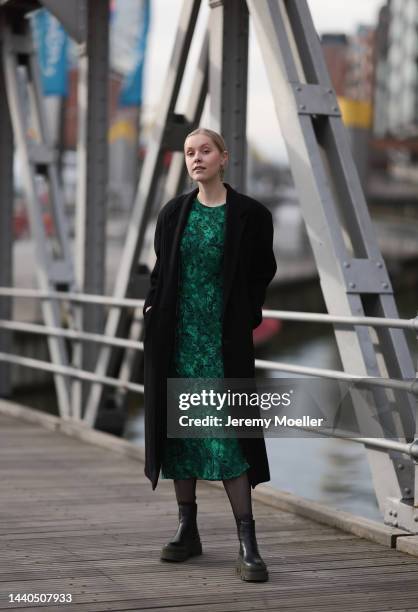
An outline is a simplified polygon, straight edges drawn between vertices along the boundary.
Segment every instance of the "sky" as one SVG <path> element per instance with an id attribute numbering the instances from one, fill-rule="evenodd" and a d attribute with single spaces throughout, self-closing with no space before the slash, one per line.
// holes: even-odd
<path id="1" fill-rule="evenodd" d="M 275 112 L 270 89 L 255 35 L 250 22 L 247 124 L 247 135 L 249 140 L 265 158 L 275 163 L 285 163 L 287 159 L 286 151 Z M 159 100 L 164 93 L 164 82 L 174 42 L 178 20 L 183 0 L 152 0 L 151 26 L 145 72 L 144 89 L 144 118 L 151 123 L 156 114 Z M 353 35 L 358 24 L 376 25 L 379 8 L 384 4 L 384 0 L 307 0 L 315 26 L 319 34 L 327 32 L 342 32 Z M 181 91 L 176 112 L 182 112 L 191 86 L 191 77 L 209 12 L 207 1 L 203 0 L 185 74 L 185 84 Z M 201 124 L 207 125 L 207 115 L 204 114 Z"/>

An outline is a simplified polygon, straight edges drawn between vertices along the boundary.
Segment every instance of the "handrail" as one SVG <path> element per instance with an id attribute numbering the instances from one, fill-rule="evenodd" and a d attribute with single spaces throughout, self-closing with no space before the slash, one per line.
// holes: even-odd
<path id="1" fill-rule="evenodd" d="M 0 287 L 0 297 L 13 297 L 30 299 L 31 298 L 38 298 L 44 300 L 68 301 L 74 303 L 88 303 L 100 305 L 107 305 L 117 307 L 130 307 L 132 308 L 143 307 L 145 299 L 117 298 L 109 296 L 105 296 L 94 294 L 85 294 L 73 292 L 47 291 L 43 291 L 35 289 L 30 289 L 10 288 Z"/>
<path id="2" fill-rule="evenodd" d="M 410 381 L 350 374 L 336 370 L 296 365 L 281 362 L 255 359 L 255 369 L 280 371 L 358 383 L 364 386 L 377 386 L 405 391 L 418 396 L 418 378 Z M 346 325 L 363 325 L 367 326 L 409 329 L 418 332 L 418 316 L 413 319 L 400 319 L 359 316 L 341 316 L 318 313 L 262 309 L 263 316 L 269 318 L 296 321 Z M 35 298 L 45 300 L 55 300 L 83 304 L 97 304 L 119 308 L 133 308 L 139 310 L 139 318 L 143 318 L 142 310 L 144 303 L 144 299 L 115 298 L 108 296 L 55 291 L 42 291 L 35 289 L 25 289 L 0 287 L 0 297 Z M 0 361 L 41 370 L 84 381 L 94 382 L 138 393 L 144 394 L 144 385 L 97 374 L 69 366 L 58 366 L 41 360 L 0 352 Z M 77 341 L 86 341 L 106 345 L 143 351 L 143 342 L 121 338 L 117 338 L 71 329 L 65 329 L 29 323 L 5 320 L 0 319 L 0 329 L 66 338 Z M 326 435 L 341 438 L 368 446 L 401 452 L 418 461 L 418 442 L 407 443 L 388 439 L 362 438 L 322 432 Z M 310 431 L 310 427 L 301 427 L 302 430 Z"/>
<path id="3" fill-rule="evenodd" d="M 335 437 L 349 441 L 377 448 L 381 448 L 389 450 L 393 450 L 410 456 L 417 460 L 418 460 L 418 443 L 415 439 L 413 442 L 401 442 L 394 440 L 383 438 L 366 438 L 349 436 L 333 432 L 329 433 L 321 430 L 321 434 L 328 437 Z M 300 427 L 299 429 L 318 434 L 317 429 L 308 427 Z"/>
<path id="4" fill-rule="evenodd" d="M 307 367 L 309 366 L 300 366 L 279 362 L 266 361 L 255 359 L 255 367 L 261 369 L 271 369 L 315 376 L 329 379 L 342 380 L 349 382 L 356 382 L 363 386 L 378 386 L 386 388 L 402 390 L 418 396 L 418 378 L 412 381 L 408 381 L 386 378 L 355 375 L 335 370 Z M 17 355 L 5 353 L 0 353 L 0 361 L 8 362 L 13 364 L 26 366 L 65 375 L 66 374 L 75 378 L 106 384 L 105 381 L 108 377 L 103 377 L 90 372 L 86 372 L 78 369 L 64 366 L 53 366 L 47 362 L 30 358 L 21 357 Z M 124 386 L 124 384 L 118 385 L 118 379 L 108 378 L 115 382 L 113 386 Z M 84 375 L 82 377 L 77 375 L 78 372 Z M 141 385 L 141 393 L 144 389 Z"/>
<path id="5" fill-rule="evenodd" d="M 332 315 L 325 313 L 317 313 L 268 309 L 263 309 L 263 315 L 267 318 L 331 324 L 335 323 L 343 325 L 360 325 L 376 327 L 387 327 L 409 329 L 418 332 L 418 315 L 414 318 L 410 319 L 375 317 L 347 315 Z M 75 303 L 88 303 L 118 307 L 143 308 L 145 299 L 119 298 L 90 294 L 52 291 L 48 292 L 35 289 L 29 289 L 0 287 L 0 297 L 35 298 L 68 301 Z"/>
<path id="6" fill-rule="evenodd" d="M 255 359 L 255 367 L 259 369 L 281 371 L 359 383 L 363 385 L 397 389 L 418 395 L 418 378 L 411 381 L 352 374 L 335 370 L 290 364 L 282 362 Z M 0 329 L 67 338 L 77 341 L 88 341 L 105 345 L 138 350 L 144 350 L 143 342 L 120 338 L 115 338 L 76 330 L 51 327 L 30 323 L 0 320 Z M 418 330 L 418 317 L 410 320 L 349 316 L 337 316 L 317 313 L 297 312 L 263 309 L 265 317 L 341 324 L 397 327 Z M 48 292 L 34 289 L 25 289 L 0 287 L 0 296 L 65 300 L 73 302 L 102 304 L 120 307 L 143 307 L 144 300 L 122 298 L 118 299 L 106 296 L 52 291 Z M 67 366 L 55 366 L 46 362 L 0 352 L 0 360 L 24 366 L 36 368 L 85 380 L 143 391 L 143 386 L 117 380 Z M 141 310 L 138 317 L 143 318 Z"/>
<path id="7" fill-rule="evenodd" d="M 345 325 L 361 325 L 375 327 L 388 327 L 410 329 L 418 332 L 418 315 L 412 319 L 391 318 L 363 316 L 347 315 L 332 315 L 321 313 L 315 313 L 295 311 L 290 311 L 263 309 L 263 315 L 267 318 L 277 318 L 277 319 L 324 323 L 336 323 Z"/>
<path id="8" fill-rule="evenodd" d="M 309 376 L 320 376 L 324 378 L 331 379 L 342 380 L 350 382 L 357 382 L 363 385 L 377 386 L 402 390 L 418 395 L 418 379 L 416 378 L 410 382 L 408 381 L 388 378 L 368 376 L 352 374 L 335 370 L 290 364 L 283 362 L 279 362 L 257 359 L 255 359 L 255 366 L 261 369 L 274 370 L 305 374 Z"/>
<path id="9" fill-rule="evenodd" d="M 103 384 L 118 388 L 122 388 L 137 393 L 144 393 L 144 386 L 139 384 L 129 382 L 104 376 L 99 376 L 93 373 L 65 366 L 55 366 L 45 361 L 21 357 L 0 352 L 0 361 L 5 361 L 16 364 L 43 370 L 81 380 L 101 382 Z M 406 443 L 388 439 L 372 438 L 363 438 L 347 436 L 336 433 L 332 433 L 321 432 L 324 436 L 336 437 L 374 447 L 397 451 L 409 455 L 418 461 L 418 443 L 414 441 L 410 443 Z M 301 427 L 300 429 L 318 434 L 317 430 L 307 427 Z"/>
<path id="10" fill-rule="evenodd" d="M 9 321 L 0 319 L 0 329 L 5 329 L 11 331 L 23 332 L 49 336 L 69 338 L 73 340 L 90 341 L 95 343 L 124 348 L 128 348 L 138 350 L 143 350 L 143 341 L 137 341 L 121 338 L 114 338 L 94 333 L 90 333 L 68 329 L 63 329 L 55 327 L 46 326 L 30 323 Z"/>
<path id="11" fill-rule="evenodd" d="M 94 373 L 67 366 L 57 366 L 45 361 L 6 353 L 0 352 L 0 361 L 30 367 L 37 369 L 78 379 L 93 382 L 97 382 L 118 388 L 122 388 L 139 393 L 144 393 L 144 386 L 139 384 L 124 381 L 110 377 L 97 375 Z"/>
<path id="12" fill-rule="evenodd" d="M 302 374 L 330 379 L 342 380 L 350 382 L 360 382 L 364 385 L 378 386 L 406 391 L 418 395 L 418 380 L 408 381 L 388 378 L 359 375 L 335 370 L 290 364 L 283 362 L 255 359 L 255 367 L 260 369 L 281 371 Z M 119 338 L 113 338 L 97 334 L 37 325 L 28 323 L 0 320 L 0 329 L 6 329 L 21 332 L 34 333 L 44 335 L 69 338 L 74 340 L 89 341 L 106 345 L 130 348 L 137 350 L 143 350 L 143 343 Z"/>

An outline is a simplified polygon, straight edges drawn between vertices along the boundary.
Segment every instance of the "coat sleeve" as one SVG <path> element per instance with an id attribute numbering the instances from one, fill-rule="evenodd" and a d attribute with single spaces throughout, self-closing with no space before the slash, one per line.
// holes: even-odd
<path id="1" fill-rule="evenodd" d="M 160 272 L 160 257 L 161 235 L 161 227 L 162 223 L 161 216 L 161 210 L 157 218 L 156 227 L 154 237 L 154 248 L 156 255 L 156 261 L 153 269 L 150 275 L 150 287 L 148 292 L 146 296 L 143 308 L 143 315 L 145 315 L 145 312 L 148 306 L 152 306 L 153 301 L 159 276 Z"/>
<path id="2" fill-rule="evenodd" d="M 274 232 L 272 215 L 269 210 L 263 207 L 262 214 L 259 214 L 254 233 L 254 242 L 252 252 L 252 259 L 250 269 L 250 298 L 252 303 L 253 321 L 253 328 L 255 328 L 262 322 L 262 307 L 264 303 L 267 288 L 274 277 L 277 269 L 276 261 L 273 249 L 273 236 Z"/>

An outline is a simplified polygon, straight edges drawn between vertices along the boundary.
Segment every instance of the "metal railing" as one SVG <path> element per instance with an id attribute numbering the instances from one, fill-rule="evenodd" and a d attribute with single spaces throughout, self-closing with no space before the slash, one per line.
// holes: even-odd
<path id="1" fill-rule="evenodd" d="M 418 379 L 410 381 L 379 377 L 361 376 L 335 370 L 296 365 L 282 362 L 255 359 L 255 367 L 259 369 L 281 371 L 363 384 L 401 390 L 418 396 Z M 360 325 L 374 327 L 398 328 L 418 332 L 418 316 L 412 319 L 391 319 L 362 316 L 340 316 L 316 313 L 263 309 L 263 317 L 285 320 L 354 326 Z M 48 292 L 33 289 L 1 288 L 0 297 L 64 301 L 81 304 L 95 304 L 120 308 L 141 309 L 145 303 L 142 299 L 115 298 L 107 296 L 52 291 Z M 49 336 L 61 337 L 76 341 L 89 342 L 121 348 L 143 350 L 143 342 L 111 337 L 69 329 L 56 328 L 30 323 L 0 320 L 0 329 L 11 331 Z M 143 385 L 96 374 L 68 366 L 58 366 L 41 360 L 0 352 L 0 361 L 41 370 L 70 377 L 74 379 L 97 383 L 138 393 L 144 393 Z M 342 438 L 374 447 L 396 450 L 418 459 L 418 442 L 406 443 L 390 440 L 370 438 L 360 438 L 331 434 Z"/>
<path id="2" fill-rule="evenodd" d="M 418 332 L 418 315 L 412 319 L 398 319 L 377 317 L 357 316 L 342 316 L 317 313 L 279 310 L 263 309 L 263 314 L 268 318 L 309 322 L 328 323 L 335 323 L 351 325 L 360 325 L 376 327 L 385 327 L 409 329 Z M 53 291 L 49 292 L 33 289 L 25 289 L 0 287 L 0 297 L 35 298 L 43 300 L 48 300 L 67 301 L 73 303 L 89 303 L 101 305 L 107 305 L 115 307 L 126 307 L 135 308 L 142 307 L 144 303 L 144 299 L 115 298 L 108 296 Z"/>

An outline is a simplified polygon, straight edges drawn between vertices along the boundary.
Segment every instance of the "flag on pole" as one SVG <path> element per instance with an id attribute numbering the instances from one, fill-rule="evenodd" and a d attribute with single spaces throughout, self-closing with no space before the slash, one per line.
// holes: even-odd
<path id="1" fill-rule="evenodd" d="M 143 91 L 143 74 L 144 68 L 146 47 L 150 21 L 150 0 L 142 0 L 141 4 L 139 7 L 138 24 L 136 34 L 136 39 L 132 50 L 131 65 L 125 75 L 120 94 L 119 102 L 120 106 L 138 106 L 142 105 Z"/>
<path id="2" fill-rule="evenodd" d="M 67 96 L 68 92 L 68 59 L 67 55 L 68 43 L 68 36 L 59 21 L 50 13 L 45 9 L 40 9 L 35 12 L 32 18 L 32 26 L 40 67 L 42 88 L 45 96 Z"/>

